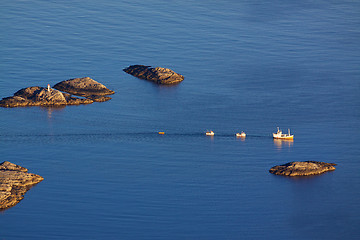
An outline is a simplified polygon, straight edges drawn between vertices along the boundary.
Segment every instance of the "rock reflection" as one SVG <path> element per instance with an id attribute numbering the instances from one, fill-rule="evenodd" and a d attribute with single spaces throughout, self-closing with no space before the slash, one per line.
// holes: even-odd
<path id="1" fill-rule="evenodd" d="M 59 112 L 63 110 L 66 106 L 64 105 L 65 106 L 49 107 L 40 107 L 40 109 L 46 112 L 47 112 L 47 117 L 49 121 L 50 119 L 51 121 L 52 117 L 53 112 Z"/>

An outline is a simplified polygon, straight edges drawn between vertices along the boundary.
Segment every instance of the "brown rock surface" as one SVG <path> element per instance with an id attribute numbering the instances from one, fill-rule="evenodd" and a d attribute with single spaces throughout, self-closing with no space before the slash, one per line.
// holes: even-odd
<path id="1" fill-rule="evenodd" d="M 277 175 L 292 176 L 304 176 L 321 174 L 322 173 L 335 170 L 335 167 L 333 167 L 337 165 L 333 163 L 329 163 L 314 161 L 305 161 L 303 162 L 290 162 L 285 164 L 272 167 L 269 171 L 269 172 Z"/>
<path id="2" fill-rule="evenodd" d="M 0 164 L 0 209 L 5 209 L 11 207 L 15 205 L 24 198 L 23 195 L 34 185 L 42 181 L 43 177 L 35 174 L 29 173 L 27 169 L 15 164 L 6 161 Z"/>
<path id="3" fill-rule="evenodd" d="M 46 88 L 36 86 L 34 87 L 30 87 L 22 89 L 18 91 L 11 97 L 3 98 L 0 102 L 0 107 L 14 107 L 37 106 L 54 106 L 69 105 L 88 104 L 94 102 L 89 99 L 84 99 L 76 98 L 72 97 L 54 89 L 49 90 Z"/>
<path id="4" fill-rule="evenodd" d="M 122 70 L 125 71 L 125 72 L 141 79 L 152 81 L 158 84 L 170 85 L 171 84 L 176 84 L 184 80 L 184 76 L 181 75 L 171 70 L 171 69 L 159 67 L 153 68 L 149 66 L 139 65 L 132 65 Z"/>
<path id="5" fill-rule="evenodd" d="M 103 102 L 107 101 L 111 99 L 111 97 L 106 96 L 92 95 L 90 96 L 86 97 L 89 99 L 90 99 L 95 102 Z"/>
<path id="6" fill-rule="evenodd" d="M 106 101 L 112 99 L 109 97 L 102 97 L 104 96 L 114 94 L 115 92 L 107 88 L 103 84 L 99 83 L 92 79 L 88 77 L 83 77 L 85 78 L 76 78 L 63 81 L 54 85 L 54 88 L 58 90 L 66 92 L 74 95 L 81 96 L 91 99 L 94 101 Z"/>

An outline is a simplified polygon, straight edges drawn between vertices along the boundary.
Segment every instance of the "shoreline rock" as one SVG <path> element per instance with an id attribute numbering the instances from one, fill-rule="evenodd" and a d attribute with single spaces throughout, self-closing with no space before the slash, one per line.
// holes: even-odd
<path id="1" fill-rule="evenodd" d="M 302 162 L 290 162 L 285 164 L 272 167 L 268 172 L 272 173 L 276 175 L 291 176 L 305 176 L 322 174 L 322 173 L 335 170 L 335 168 L 336 164 L 332 163 L 328 163 L 315 161 L 306 161 Z"/>
<path id="2" fill-rule="evenodd" d="M 132 65 L 122 70 L 125 72 L 134 76 L 138 78 L 143 79 L 154 82 L 158 84 L 166 85 L 170 85 L 179 83 L 184 80 L 184 76 L 181 75 L 168 68 L 157 67 L 153 68 L 149 66 L 139 65 Z"/>
<path id="3" fill-rule="evenodd" d="M 24 194 L 33 186 L 38 183 L 42 181 L 44 178 L 36 174 L 28 173 L 28 169 L 12 163 L 6 161 L 0 164 L 0 211 L 14 206 L 24 198 Z"/>
<path id="4" fill-rule="evenodd" d="M 88 77 L 83 77 L 85 78 L 76 78 L 63 81 L 58 83 L 53 86 L 55 89 L 75 95 L 88 98 L 96 102 L 101 102 L 110 100 L 111 98 L 105 96 L 114 94 L 115 92 L 107 88 L 107 87 L 100 83 Z"/>

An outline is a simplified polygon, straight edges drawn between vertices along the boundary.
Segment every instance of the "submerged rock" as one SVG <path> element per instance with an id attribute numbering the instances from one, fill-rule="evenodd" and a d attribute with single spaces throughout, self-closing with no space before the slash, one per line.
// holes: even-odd
<path id="1" fill-rule="evenodd" d="M 35 87 L 30 87 L 22 89 L 18 91 L 11 97 L 3 98 L 0 102 L 0 107 L 14 107 L 37 106 L 54 106 L 69 105 L 88 104 L 94 102 L 89 99 L 83 99 L 71 97 L 71 95 L 67 95 L 57 90 L 49 88 L 50 89 L 37 86 L 33 86 Z"/>
<path id="2" fill-rule="evenodd" d="M 139 65 L 132 65 L 122 70 L 125 71 L 125 72 L 141 79 L 152 81 L 158 84 L 166 84 L 164 85 L 176 84 L 184 80 L 184 76 L 181 75 L 171 70 L 171 69 L 159 67 L 153 68 L 149 66 Z"/>
<path id="3" fill-rule="evenodd" d="M 6 161 L 0 164 L 0 209 L 5 209 L 11 207 L 15 205 L 24 198 L 24 194 L 34 185 L 42 181 L 44 178 L 36 174 L 28 173 L 28 169 L 12 163 Z"/>
<path id="4" fill-rule="evenodd" d="M 285 164 L 272 167 L 269 171 L 269 172 L 277 175 L 292 176 L 304 176 L 321 174 L 322 173 L 335 170 L 335 167 L 333 167 L 337 165 L 333 163 L 329 163 L 314 161 L 305 161 L 303 162 L 290 162 Z"/>
<path id="5" fill-rule="evenodd" d="M 85 78 L 76 78 L 63 81 L 54 85 L 55 89 L 75 95 L 85 97 L 97 102 L 101 102 L 106 101 L 112 99 L 109 97 L 105 97 L 103 96 L 114 94 L 115 92 L 109 89 L 105 86 L 88 77 L 83 77 Z"/>

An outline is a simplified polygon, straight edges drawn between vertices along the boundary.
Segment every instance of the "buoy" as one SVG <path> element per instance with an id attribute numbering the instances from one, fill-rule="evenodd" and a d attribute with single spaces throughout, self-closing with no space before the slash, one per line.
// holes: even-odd
<path id="1" fill-rule="evenodd" d="M 166 133 L 164 132 L 158 132 L 158 134 L 163 135 Z"/>

